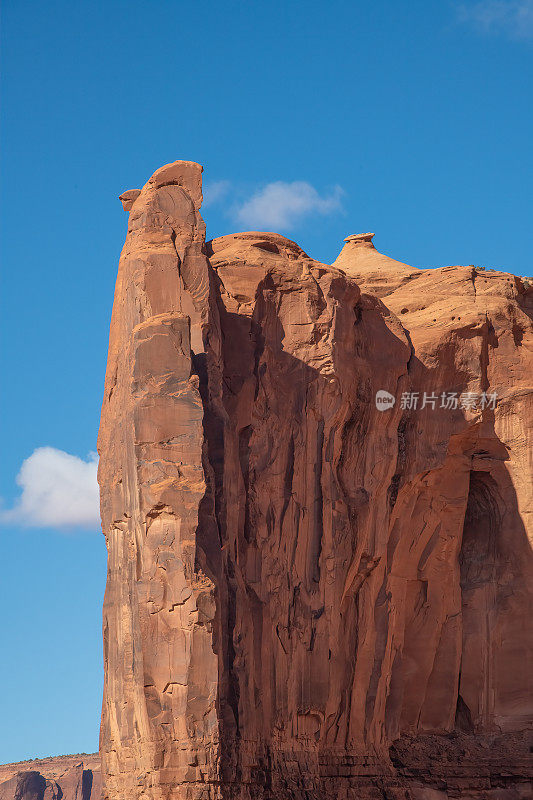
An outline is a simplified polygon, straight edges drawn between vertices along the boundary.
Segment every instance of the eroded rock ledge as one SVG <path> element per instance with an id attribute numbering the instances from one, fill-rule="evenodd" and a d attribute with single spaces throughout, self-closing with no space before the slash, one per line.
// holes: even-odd
<path id="1" fill-rule="evenodd" d="M 116 286 L 99 444 L 102 518 L 109 556 L 104 615 L 105 687 L 101 739 L 105 798 L 112 800 L 215 800 L 358 798 L 432 800 L 456 797 L 505 800 L 532 797 L 531 744 L 533 717 L 532 550 L 533 292 L 516 276 L 462 266 L 421 271 L 377 253 L 370 234 L 349 237 L 334 266 L 316 262 L 292 241 L 273 233 L 238 233 L 205 243 L 199 164 L 181 161 L 159 169 L 142 189 L 121 195 L 130 219 Z M 497 406 L 440 408 L 442 394 L 498 394 Z M 374 402 L 380 389 L 397 400 L 383 412 Z M 401 394 L 419 393 L 417 408 L 402 407 Z"/>

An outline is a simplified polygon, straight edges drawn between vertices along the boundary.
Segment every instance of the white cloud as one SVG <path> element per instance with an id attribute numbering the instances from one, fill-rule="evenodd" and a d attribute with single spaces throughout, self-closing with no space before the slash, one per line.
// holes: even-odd
<path id="1" fill-rule="evenodd" d="M 203 188 L 203 207 L 214 204 L 226 197 L 231 188 L 231 182 L 227 180 L 220 180 L 213 182 L 205 182 Z"/>
<path id="2" fill-rule="evenodd" d="M 234 207 L 233 212 L 235 220 L 248 229 L 270 230 L 287 229 L 291 228 L 305 217 L 315 214 L 326 215 L 342 209 L 341 200 L 344 193 L 340 186 L 336 186 L 329 194 L 320 195 L 314 187 L 308 183 L 303 181 L 288 182 L 278 181 L 266 185 L 241 204 Z"/>
<path id="3" fill-rule="evenodd" d="M 12 509 L 0 510 L 0 523 L 32 527 L 47 527 L 62 528 L 71 527 L 94 528 L 99 526 L 99 491 L 96 479 L 98 460 L 96 453 L 90 453 L 86 461 L 78 457 L 52 447 L 41 447 L 36 449 L 22 464 L 16 480 L 23 491 Z"/>
<path id="4" fill-rule="evenodd" d="M 480 32 L 485 34 L 502 33 L 516 39 L 527 39 L 533 37 L 533 0 L 480 0 L 480 2 L 458 5 L 458 11 L 459 21 L 470 24 Z"/>

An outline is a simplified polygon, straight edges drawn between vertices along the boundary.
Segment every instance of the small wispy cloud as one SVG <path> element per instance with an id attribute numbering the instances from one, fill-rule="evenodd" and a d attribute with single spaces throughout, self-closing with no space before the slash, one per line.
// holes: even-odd
<path id="1" fill-rule="evenodd" d="M 480 0 L 479 2 L 463 3 L 457 6 L 458 21 L 470 25 L 481 34 L 503 34 L 515 39 L 528 39 L 533 38 L 533 0 Z"/>
<path id="2" fill-rule="evenodd" d="M 99 528 L 99 491 L 96 477 L 97 473 L 98 459 L 96 453 L 90 453 L 86 460 L 52 447 L 39 447 L 22 464 L 16 480 L 23 491 L 11 509 L 0 510 L 0 523 L 26 527 L 57 528 Z"/>
<path id="3" fill-rule="evenodd" d="M 203 207 L 219 202 L 228 195 L 232 187 L 231 181 L 225 180 L 218 180 L 220 181 L 209 182 L 205 182 L 203 186 Z"/>
<path id="4" fill-rule="evenodd" d="M 221 180 L 204 184 L 204 206 L 225 205 L 224 213 L 235 223 L 247 229 L 270 230 L 275 231 L 291 229 L 307 218 L 316 215 L 327 215 L 342 210 L 343 189 L 338 185 L 323 194 L 306 181 L 287 182 L 283 181 L 274 181 L 260 187 L 251 193 L 241 185 L 235 184 L 228 180 Z"/>
<path id="5" fill-rule="evenodd" d="M 265 185 L 246 200 L 233 206 L 232 213 L 235 221 L 247 228 L 265 230 L 291 229 L 305 218 L 314 215 L 326 215 L 342 210 L 342 197 L 344 193 L 340 186 L 335 186 L 329 193 L 321 194 L 310 184 L 304 181 L 287 182 L 277 181 Z"/>

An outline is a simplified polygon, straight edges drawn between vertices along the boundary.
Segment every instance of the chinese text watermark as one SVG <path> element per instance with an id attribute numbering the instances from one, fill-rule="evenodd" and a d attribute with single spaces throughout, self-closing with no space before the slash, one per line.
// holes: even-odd
<path id="1" fill-rule="evenodd" d="M 434 410 L 438 408 L 448 410 L 482 410 L 486 409 L 495 410 L 497 402 L 497 392 L 454 392 L 430 393 L 425 392 L 402 392 L 399 405 L 401 410 L 421 410 L 428 408 Z M 382 412 L 395 406 L 396 398 L 386 390 L 379 390 L 375 397 L 376 408 Z"/>

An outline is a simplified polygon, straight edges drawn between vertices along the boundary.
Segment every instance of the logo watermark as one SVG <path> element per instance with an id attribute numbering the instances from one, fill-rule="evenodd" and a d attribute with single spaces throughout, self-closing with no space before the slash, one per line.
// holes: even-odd
<path id="1" fill-rule="evenodd" d="M 378 410 L 383 411 L 387 410 L 393 407 L 395 403 L 396 399 L 392 394 L 385 390 L 379 390 L 376 394 L 375 399 L 375 403 Z"/>
<path id="2" fill-rule="evenodd" d="M 497 402 L 497 392 L 483 392 L 479 393 L 473 392 L 466 392 L 462 393 L 456 392 L 429 393 L 425 392 L 402 392 L 399 405 L 401 410 L 422 410 L 426 408 L 452 410 L 482 410 L 486 409 L 495 410 Z M 376 408 L 380 411 L 385 411 L 394 407 L 396 398 L 386 390 L 382 389 L 376 392 L 375 399 Z"/>

